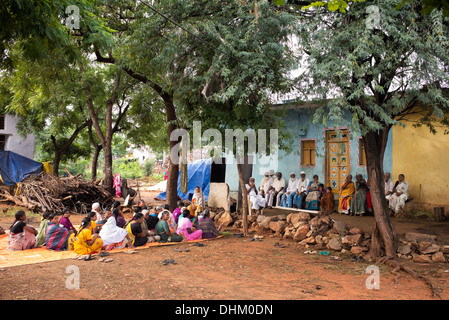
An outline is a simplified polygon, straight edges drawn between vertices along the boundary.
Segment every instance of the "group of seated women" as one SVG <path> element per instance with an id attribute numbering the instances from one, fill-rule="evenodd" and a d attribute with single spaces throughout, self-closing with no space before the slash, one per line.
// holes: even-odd
<path id="1" fill-rule="evenodd" d="M 62 217 L 50 212 L 44 212 L 38 230 L 26 224 L 26 215 L 24 211 L 18 211 L 15 215 L 15 220 L 9 231 L 7 249 L 14 250 L 22 250 L 45 246 L 47 249 L 55 251 L 72 250 L 79 255 L 86 255 L 114 249 L 132 248 L 145 245 L 147 243 L 157 241 L 161 243 L 187 241 L 201 239 L 216 238 L 221 230 L 221 226 L 217 229 L 213 221 L 210 217 L 209 210 L 198 210 L 198 206 L 192 206 L 184 207 L 182 201 L 178 202 L 178 206 L 172 214 L 168 209 L 168 205 L 160 206 L 150 210 L 142 202 L 134 208 L 134 214 L 131 220 L 127 221 L 121 211 L 120 202 L 115 201 L 110 211 L 101 212 L 99 203 L 92 204 L 92 210 L 81 222 L 79 229 L 74 228 L 70 220 L 70 213 L 68 209 L 63 211 Z"/>

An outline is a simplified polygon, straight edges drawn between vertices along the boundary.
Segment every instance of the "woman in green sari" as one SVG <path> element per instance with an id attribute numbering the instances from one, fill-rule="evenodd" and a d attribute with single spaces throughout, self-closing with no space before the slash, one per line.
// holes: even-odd
<path id="1" fill-rule="evenodd" d="M 47 211 L 42 214 L 42 219 L 40 224 L 38 228 L 38 233 L 36 237 L 36 247 L 40 247 L 45 245 L 46 237 L 46 233 L 49 220 L 50 212 Z"/>
<path id="2" fill-rule="evenodd" d="M 182 236 L 171 232 L 167 221 L 168 220 L 170 216 L 168 211 L 164 211 L 161 216 L 161 220 L 157 223 L 154 231 L 155 235 L 160 236 L 160 240 L 159 241 L 160 243 L 171 242 L 180 242 L 184 239 L 183 238 Z"/>
<path id="3" fill-rule="evenodd" d="M 363 178 L 361 174 L 357 174 L 356 177 L 355 189 L 355 193 L 352 201 L 350 206 L 350 210 L 351 214 L 349 215 L 359 215 L 363 216 L 367 211 L 367 198 L 368 186 L 366 180 L 364 179 Z"/>

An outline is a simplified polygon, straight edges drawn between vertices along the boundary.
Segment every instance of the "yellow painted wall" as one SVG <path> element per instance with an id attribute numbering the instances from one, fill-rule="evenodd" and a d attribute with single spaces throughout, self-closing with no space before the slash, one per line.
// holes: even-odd
<path id="1" fill-rule="evenodd" d="M 410 197 L 414 198 L 413 202 L 417 204 L 430 205 L 430 207 L 439 206 L 449 206 L 449 135 L 443 135 L 443 128 L 437 128 L 437 134 L 430 133 L 429 128 L 425 126 L 418 128 L 414 128 L 410 122 L 403 122 L 407 126 L 404 128 L 397 125 L 393 127 L 393 166 L 392 179 L 394 183 L 397 179 L 398 175 L 402 173 L 409 184 L 409 191 Z"/>

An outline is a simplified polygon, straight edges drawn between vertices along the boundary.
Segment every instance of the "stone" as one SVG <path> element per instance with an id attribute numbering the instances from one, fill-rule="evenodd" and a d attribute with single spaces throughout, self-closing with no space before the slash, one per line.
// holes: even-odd
<path id="1" fill-rule="evenodd" d="M 361 241 L 362 237 L 362 235 L 360 234 L 357 234 L 353 235 L 346 235 L 346 236 L 342 238 L 341 243 L 343 244 L 347 244 L 352 246 L 357 245 L 359 245 Z"/>
<path id="2" fill-rule="evenodd" d="M 404 255 L 410 254 L 412 251 L 412 250 L 411 246 L 407 245 L 403 245 L 398 248 L 397 252 Z"/>
<path id="3" fill-rule="evenodd" d="M 435 244 L 431 244 L 431 245 L 424 249 L 425 250 L 420 250 L 420 253 L 423 254 L 432 254 L 438 252 L 440 250 L 440 246 L 439 246 Z"/>
<path id="4" fill-rule="evenodd" d="M 266 231 L 266 229 L 259 224 L 258 223 L 254 229 L 257 234 L 260 234 Z"/>
<path id="5" fill-rule="evenodd" d="M 291 213 L 287 215 L 286 220 L 289 225 L 291 222 L 291 217 L 292 217 L 294 213 Z"/>
<path id="6" fill-rule="evenodd" d="M 371 243 L 371 239 L 365 239 L 361 242 L 361 246 L 363 246 L 370 247 Z"/>
<path id="7" fill-rule="evenodd" d="M 433 244 L 435 244 L 435 241 L 437 237 L 434 235 L 418 233 L 414 233 L 410 232 L 405 234 L 405 238 L 407 241 L 416 242 L 429 242 Z"/>
<path id="8" fill-rule="evenodd" d="M 310 214 L 305 212 L 299 212 L 298 215 L 299 215 L 299 219 L 302 220 L 310 220 Z"/>
<path id="9" fill-rule="evenodd" d="M 221 224 L 225 227 L 226 227 L 233 223 L 233 219 L 229 211 L 225 211 L 220 217 L 218 220 L 218 225 L 222 225 Z"/>
<path id="10" fill-rule="evenodd" d="M 336 238 L 332 238 L 328 243 L 326 246 L 326 248 L 336 251 L 341 251 L 342 249 L 342 245 L 340 239 Z"/>
<path id="11" fill-rule="evenodd" d="M 266 217 L 267 216 L 262 215 L 258 215 L 256 219 L 256 222 L 260 224 Z"/>
<path id="12" fill-rule="evenodd" d="M 282 221 L 286 221 L 287 220 L 287 216 L 284 214 L 279 214 L 281 215 L 277 215 L 278 220 Z"/>
<path id="13" fill-rule="evenodd" d="M 446 259 L 443 253 L 444 252 L 438 252 L 434 253 L 431 257 L 431 258 L 433 262 L 437 262 L 446 263 Z"/>
<path id="14" fill-rule="evenodd" d="M 285 229 L 286 225 L 286 221 L 270 221 L 269 224 L 269 228 L 277 233 L 283 233 Z"/>
<path id="15" fill-rule="evenodd" d="M 356 254 L 360 254 L 369 250 L 369 248 L 368 247 L 360 246 L 352 246 L 350 250 L 351 253 Z"/>
<path id="16" fill-rule="evenodd" d="M 314 231 L 314 230 L 311 229 L 311 231 L 310 229 L 306 236 L 309 237 L 311 237 Z"/>
<path id="17" fill-rule="evenodd" d="M 284 239 L 292 238 L 294 234 L 293 235 L 293 230 L 291 229 L 287 229 L 286 227 L 286 229 L 283 236 Z"/>
<path id="18" fill-rule="evenodd" d="M 209 194 L 207 203 L 209 207 L 218 208 L 224 208 L 225 210 L 226 211 L 230 211 L 230 200 L 229 187 L 227 183 L 215 183 L 211 182 L 209 186 Z"/>
<path id="19" fill-rule="evenodd" d="M 321 217 L 318 221 L 318 223 L 321 227 L 321 225 L 325 225 L 332 226 L 333 222 L 332 223 L 332 218 L 329 216 L 323 216 L 325 217 Z"/>
<path id="20" fill-rule="evenodd" d="M 443 254 L 449 254 L 449 245 L 443 245 L 440 249 Z"/>
<path id="21" fill-rule="evenodd" d="M 432 261 L 431 256 L 428 255 L 412 254 L 413 260 L 414 262 L 421 263 L 431 263 Z"/>
<path id="22" fill-rule="evenodd" d="M 313 237 L 309 237 L 305 239 L 305 241 L 304 239 L 305 243 L 310 244 L 315 244 L 316 242 L 315 238 Z"/>
<path id="23" fill-rule="evenodd" d="M 292 226 L 296 229 L 304 225 L 307 225 L 308 227 L 308 223 L 304 221 L 298 221 Z"/>
<path id="24" fill-rule="evenodd" d="M 322 240 L 324 244 L 327 244 L 329 241 L 329 237 L 322 237 Z"/>
<path id="25" fill-rule="evenodd" d="M 255 215 L 248 215 L 247 218 L 249 224 L 252 223 L 256 222 L 257 218 L 257 216 Z"/>
<path id="26" fill-rule="evenodd" d="M 346 231 L 347 227 L 345 223 L 342 221 L 335 221 L 333 225 L 333 228 L 336 232 L 341 233 L 345 231 Z"/>
<path id="27" fill-rule="evenodd" d="M 268 229 L 269 229 L 269 224 L 272 220 L 273 217 L 265 217 L 265 218 L 260 224 L 263 228 Z"/>
<path id="28" fill-rule="evenodd" d="M 314 217 L 313 219 L 309 221 L 309 225 L 312 227 L 313 225 L 314 227 L 318 226 L 319 217 L 318 219 L 318 217 Z"/>
<path id="29" fill-rule="evenodd" d="M 317 235 L 315 238 L 316 243 L 319 244 L 324 244 L 323 237 L 321 235 Z"/>
<path id="30" fill-rule="evenodd" d="M 236 220 L 233 226 L 237 228 L 241 228 L 243 225 L 243 220 Z"/>
<path id="31" fill-rule="evenodd" d="M 371 239 L 371 233 L 367 232 L 364 233 L 364 238 L 367 239 Z"/>
<path id="32" fill-rule="evenodd" d="M 307 234 L 309 231 L 309 227 L 308 225 L 304 225 L 300 227 L 299 227 L 293 237 L 294 240 L 297 241 L 301 241 L 307 238 Z"/>
<path id="33" fill-rule="evenodd" d="M 354 227 L 352 228 L 348 231 L 348 234 L 352 235 L 361 234 L 363 233 L 361 229 L 359 228 Z"/>
<path id="34" fill-rule="evenodd" d="M 293 226 L 294 225 L 299 221 L 300 221 L 300 217 L 299 213 L 292 213 L 290 218 L 290 222 Z"/>

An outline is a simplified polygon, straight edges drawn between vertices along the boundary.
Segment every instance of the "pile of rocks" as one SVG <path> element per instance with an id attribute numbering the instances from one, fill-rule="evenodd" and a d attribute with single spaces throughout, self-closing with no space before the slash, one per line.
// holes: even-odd
<path id="1" fill-rule="evenodd" d="M 349 229 L 343 221 L 334 221 L 330 215 L 320 215 L 312 216 L 308 213 L 304 212 L 298 212 L 286 215 L 268 216 L 259 215 L 251 225 L 256 233 L 260 233 L 270 231 L 276 236 L 286 239 L 291 239 L 307 247 L 312 247 L 316 250 L 326 249 L 345 252 L 349 251 L 355 254 L 360 255 L 368 251 L 371 239 L 371 234 L 362 232 L 359 228 L 353 228 Z"/>
<path id="2" fill-rule="evenodd" d="M 428 263 L 437 262 L 446 263 L 447 261 L 445 254 L 449 254 L 449 246 L 445 245 L 441 246 L 436 244 L 436 236 L 432 235 L 417 233 L 406 233 L 405 238 L 400 240 L 400 244 L 397 252 L 399 257 L 407 258 L 419 263 Z"/>
<path id="3" fill-rule="evenodd" d="M 257 216 L 248 216 L 249 224 L 253 231 L 259 234 L 266 232 L 271 232 L 273 236 L 277 236 L 286 239 L 291 239 L 308 248 L 312 248 L 315 250 L 321 250 L 325 249 L 344 253 L 349 252 L 358 256 L 364 256 L 369 250 L 371 243 L 371 233 L 365 232 L 358 228 L 348 228 L 343 221 L 336 221 L 329 215 L 319 215 L 313 216 L 305 212 L 298 212 L 286 215 L 268 216 L 261 215 Z M 448 261 L 444 254 L 449 254 L 449 246 L 440 246 L 435 243 L 436 236 L 417 233 L 406 233 L 404 239 L 400 239 L 400 244 L 398 250 L 398 257 L 408 258 L 420 263 L 443 262 Z M 234 225 L 238 225 L 238 220 Z"/>

